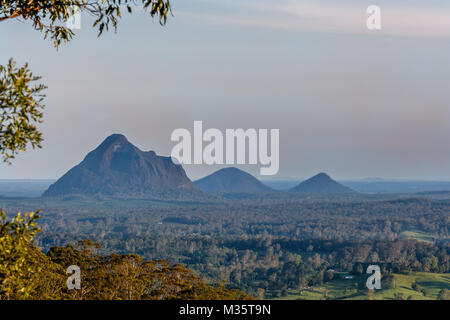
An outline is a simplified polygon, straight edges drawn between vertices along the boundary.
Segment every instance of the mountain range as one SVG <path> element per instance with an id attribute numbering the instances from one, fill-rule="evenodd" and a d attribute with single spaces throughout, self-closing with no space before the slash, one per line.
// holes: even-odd
<path id="1" fill-rule="evenodd" d="M 182 166 L 174 163 L 170 157 L 159 156 L 153 151 L 143 151 L 130 143 L 124 135 L 114 134 L 108 137 L 96 148 L 85 156 L 82 162 L 72 168 L 53 184 L 43 193 L 42 197 L 57 197 L 71 195 L 98 196 L 99 195 L 122 198 L 168 200 L 182 200 L 193 201 L 218 198 L 215 194 L 226 193 L 262 194 L 276 192 L 253 176 L 245 171 L 232 167 L 221 169 L 203 178 L 193 182 L 188 178 Z M 325 173 L 320 173 L 290 189 L 290 194 L 347 194 L 355 192 L 332 179 Z"/>

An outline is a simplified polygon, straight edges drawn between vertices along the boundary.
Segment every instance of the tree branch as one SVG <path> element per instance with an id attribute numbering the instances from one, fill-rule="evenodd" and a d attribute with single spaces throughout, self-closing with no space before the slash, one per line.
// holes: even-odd
<path id="1" fill-rule="evenodd" d="M 2 17 L 0 18 L 0 22 L 2 22 L 6 20 L 15 18 L 21 16 L 22 14 L 20 10 L 16 10 L 18 11 L 13 12 L 11 15 Z"/>

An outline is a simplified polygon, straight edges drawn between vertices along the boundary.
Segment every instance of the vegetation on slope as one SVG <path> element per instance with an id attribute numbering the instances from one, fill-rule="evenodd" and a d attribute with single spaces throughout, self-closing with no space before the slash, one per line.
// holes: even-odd
<path id="1" fill-rule="evenodd" d="M 52 247 L 47 254 L 42 253 L 31 241 L 40 230 L 35 222 L 39 216 L 32 212 L 24 215 L 19 214 L 10 221 L 6 220 L 4 212 L 1 212 L 0 229 L 0 299 L 130 299 L 134 300 L 149 299 L 245 299 L 252 298 L 237 290 L 227 290 L 222 283 L 211 287 L 189 270 L 178 264 L 172 265 L 164 260 L 144 261 L 138 254 L 111 254 L 106 257 L 95 253 L 99 246 L 90 240 L 79 241 L 76 246 Z M 68 289 L 66 268 L 74 264 L 81 269 L 81 289 Z"/>

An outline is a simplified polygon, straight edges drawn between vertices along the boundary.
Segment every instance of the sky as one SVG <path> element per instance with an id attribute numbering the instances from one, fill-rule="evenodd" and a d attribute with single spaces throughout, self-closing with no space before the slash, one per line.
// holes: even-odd
<path id="1" fill-rule="evenodd" d="M 284 177 L 307 178 L 319 172 L 327 172 L 335 179 L 355 179 L 369 177 L 394 179 L 450 180 L 450 5 L 449 1 L 325 0 L 309 1 L 297 0 L 172 0 L 173 14 L 164 28 L 147 15 L 139 12 L 124 16 L 116 33 L 110 32 L 99 38 L 91 27 L 92 19 L 83 14 L 81 27 L 73 41 L 57 50 L 26 22 L 14 20 L 0 23 L 0 64 L 5 64 L 11 56 L 20 64 L 28 62 L 34 73 L 41 76 L 48 88 L 43 122 L 39 127 L 44 136 L 43 148 L 21 153 L 10 165 L 0 164 L 0 179 L 56 179 L 78 163 L 110 134 L 121 133 L 142 150 L 153 150 L 168 157 L 174 144 L 169 137 L 177 127 L 192 130 L 194 120 L 202 120 L 204 128 L 266 128 L 280 129 L 280 169 L 276 178 Z M 368 5 L 378 5 L 381 9 L 381 30 L 368 30 L 366 26 Z M 184 165 L 190 179 L 197 179 L 216 170 L 222 166 Z M 258 176 L 260 165 L 242 165 L 242 169 Z"/>

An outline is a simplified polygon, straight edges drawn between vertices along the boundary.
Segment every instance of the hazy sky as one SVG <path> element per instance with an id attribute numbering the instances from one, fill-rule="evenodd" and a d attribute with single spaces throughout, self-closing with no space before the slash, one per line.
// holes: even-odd
<path id="1" fill-rule="evenodd" d="M 4 65 L 11 56 L 21 64 L 28 61 L 35 74 L 40 75 L 48 86 L 44 122 L 40 127 L 44 135 L 43 148 L 19 155 L 11 166 L 0 164 L 0 178 L 59 178 L 111 133 L 121 133 L 143 150 L 154 150 L 161 155 L 169 155 L 174 144 L 169 138 L 175 128 L 192 128 L 194 120 L 202 120 L 205 128 L 280 128 L 280 176 L 308 177 L 323 170 L 338 179 L 373 177 L 450 180 L 450 3 L 446 1 L 377 1 L 228 0 L 172 0 L 174 16 L 164 28 L 144 14 L 125 15 L 117 34 L 110 32 L 98 40 L 87 15 L 82 17 L 82 28 L 72 42 L 57 50 L 27 23 L 12 21 L 0 23 L 0 63 Z M 382 8 L 382 31 L 368 31 L 366 27 L 366 7 L 373 3 Z M 196 179 L 220 167 L 191 165 L 184 167 L 191 178 Z M 245 170 L 257 175 L 260 166 L 241 166 Z"/>

